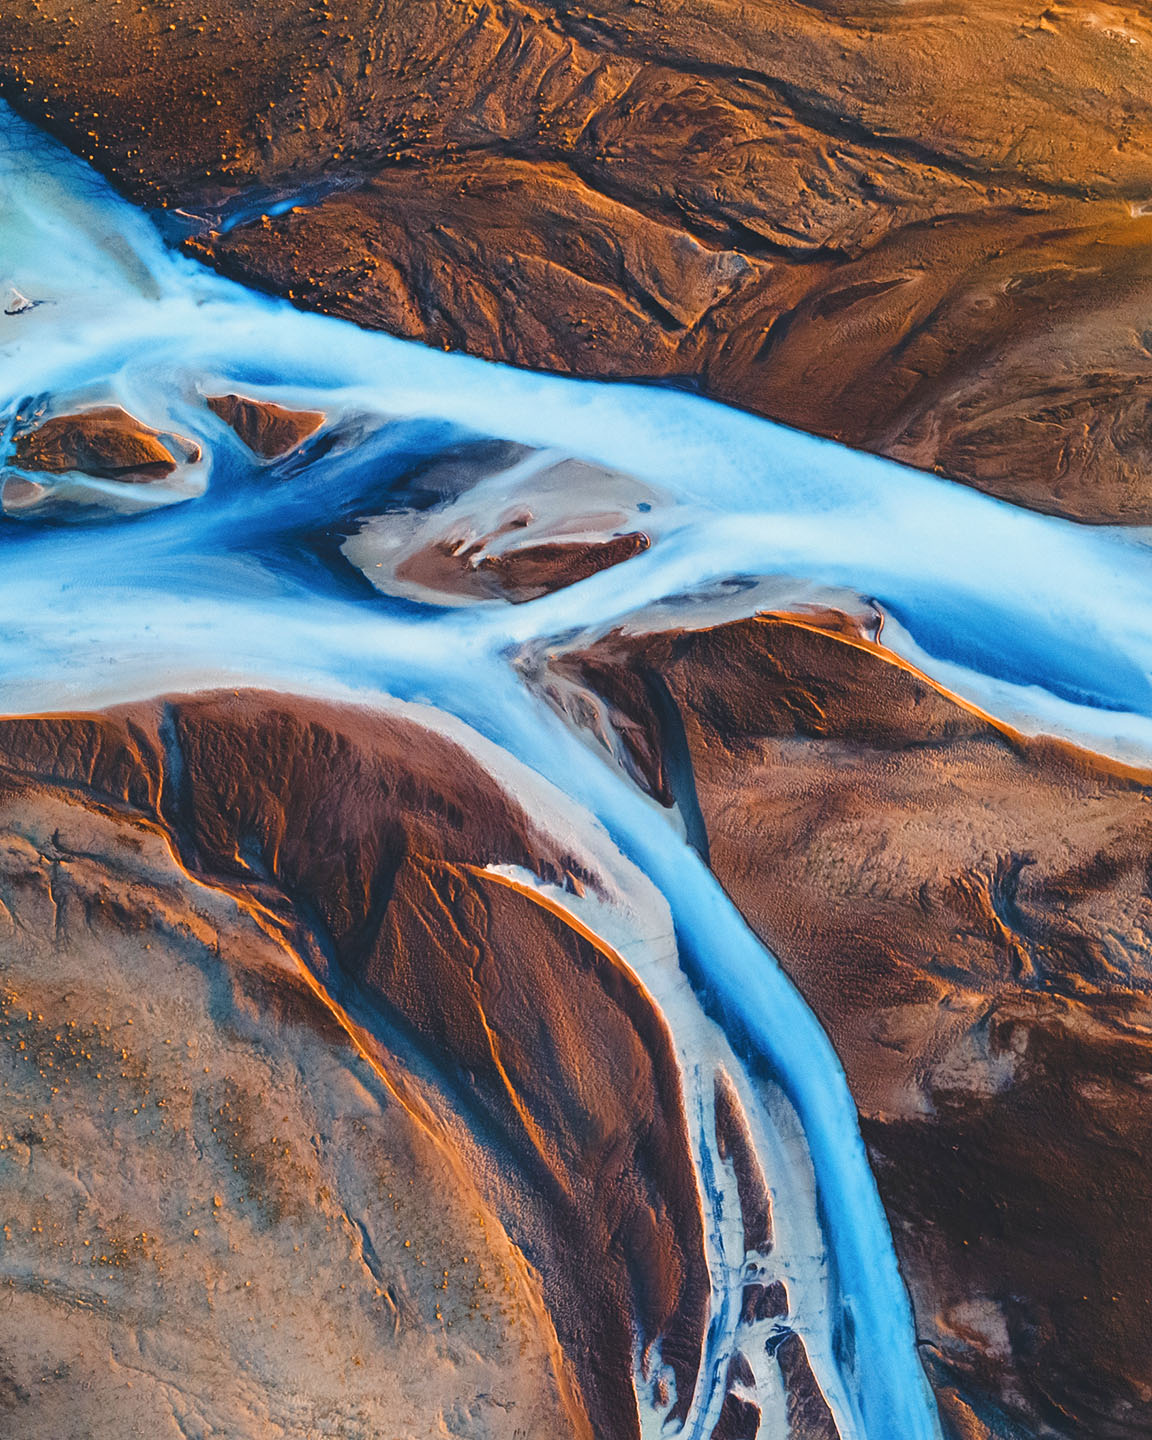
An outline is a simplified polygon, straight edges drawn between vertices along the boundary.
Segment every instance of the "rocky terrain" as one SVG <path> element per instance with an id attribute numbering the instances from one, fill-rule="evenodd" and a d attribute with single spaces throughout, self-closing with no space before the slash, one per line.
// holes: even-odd
<path id="1" fill-rule="evenodd" d="M 182 444 L 183 458 L 200 459 L 200 450 L 194 443 L 160 435 L 118 407 L 98 407 L 76 415 L 54 417 L 16 435 L 11 463 L 17 468 L 39 472 L 60 473 L 77 470 L 91 477 L 141 483 L 167 476 L 177 469 L 178 461 L 164 441 L 167 437 L 175 448 Z"/>
<path id="2" fill-rule="evenodd" d="M 275 459 L 287 454 L 321 427 L 326 417 L 320 412 L 291 410 L 275 404 L 255 401 L 243 396 L 229 394 L 224 396 L 208 397 L 208 406 L 235 431 L 253 453 L 264 459 Z"/>
<path id="3" fill-rule="evenodd" d="M 17 412 L 12 423 L 12 442 L 6 468 L 0 478 L 0 508 L 5 516 L 42 518 L 49 515 L 74 519 L 121 513 L 136 513 L 203 492 L 203 451 L 197 443 L 179 435 L 159 432 L 116 405 L 96 405 L 75 412 L 45 416 L 45 401 Z"/>
<path id="4" fill-rule="evenodd" d="M 1152 1191 L 1152 1141 L 1145 1102 L 1149 1072 L 1152 778 L 1051 740 L 1026 739 L 959 703 L 870 639 L 846 615 L 768 615 L 711 629 L 644 636 L 615 635 L 554 660 L 544 686 L 576 718 L 596 716 L 638 783 L 677 814 L 745 915 L 778 955 L 827 1028 L 846 1067 L 914 1303 L 923 1356 L 953 1436 L 1083 1436 L 1135 1439 L 1152 1425 L 1152 1331 L 1148 1293 L 1152 1254 L 1142 1220 Z"/>
<path id="5" fill-rule="evenodd" d="M 142 205 L 167 208 L 192 252 L 238 278 L 369 326 L 529 367 L 685 383 L 725 401 L 922 466 L 1031 506 L 1089 521 L 1149 522 L 1147 415 L 1152 373 L 1148 333 L 1152 28 L 1139 7 L 988 0 L 785 3 L 754 7 L 655 0 L 568 4 L 288 0 L 256 11 L 225 0 L 75 6 L 67 0 L 12 0 L 0 18 L 0 94 L 87 156 Z"/>

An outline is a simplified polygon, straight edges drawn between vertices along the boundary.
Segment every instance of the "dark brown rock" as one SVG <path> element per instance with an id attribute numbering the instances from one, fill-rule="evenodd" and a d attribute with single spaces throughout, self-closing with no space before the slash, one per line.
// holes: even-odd
<path id="1" fill-rule="evenodd" d="M 718 1151 L 721 1159 L 730 1161 L 735 1172 L 744 1232 L 745 1250 L 752 1252 L 768 1253 L 772 1246 L 771 1199 L 766 1180 L 755 1150 L 744 1113 L 732 1082 L 726 1074 L 718 1073 L 715 1080 L 715 1126 Z"/>
<path id="2" fill-rule="evenodd" d="M 730 1392 L 725 1398 L 719 1417 L 712 1431 L 712 1440 L 756 1440 L 760 1424 L 760 1408 L 753 1402 Z"/>
<path id="3" fill-rule="evenodd" d="M 786 1317 L 788 1313 L 788 1301 L 786 1289 L 782 1281 L 775 1281 L 766 1286 L 758 1283 L 745 1286 L 742 1299 L 741 1320 L 746 1325 L 769 1319 Z"/>
<path id="4" fill-rule="evenodd" d="M 250 449 L 262 458 L 271 459 L 286 454 L 319 429 L 326 419 L 322 412 L 294 410 L 269 402 L 259 401 L 232 394 L 207 398 L 208 407 L 230 426 Z"/>
<path id="5" fill-rule="evenodd" d="M 786 1390 L 789 1428 L 789 1440 L 840 1440 L 840 1433 L 830 1409 L 815 1377 L 802 1339 L 796 1333 L 788 1333 L 774 1349 Z"/>

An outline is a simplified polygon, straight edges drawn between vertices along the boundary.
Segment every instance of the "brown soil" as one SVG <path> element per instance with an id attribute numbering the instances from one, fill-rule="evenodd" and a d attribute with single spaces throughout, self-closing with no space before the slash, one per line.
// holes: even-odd
<path id="1" fill-rule="evenodd" d="M 120 407 L 108 406 L 51 418 L 16 437 L 12 456 L 16 464 L 27 471 L 58 473 L 78 471 L 96 478 L 138 483 L 164 478 L 176 470 L 179 462 L 163 439 L 171 439 L 174 448 L 182 448 L 182 459 L 198 460 L 199 448 L 192 442 L 168 437 L 142 423 Z"/>
<path id="2" fill-rule="evenodd" d="M 537 1276 L 577 1399 L 598 1436 L 637 1440 L 639 1430 L 633 1379 L 633 1336 L 659 1346 L 676 1374 L 681 1411 L 691 1401 L 707 1322 L 709 1288 L 699 1201 L 676 1062 L 661 1014 L 614 952 L 539 900 L 483 871 L 489 863 L 515 864 L 578 889 L 598 881 L 552 841 L 461 747 L 411 723 L 353 709 L 243 692 L 141 705 L 103 715 L 0 720 L 0 778 L 15 803 L 37 806 L 43 796 L 60 798 L 165 839 L 191 878 L 237 900 L 298 959 L 298 969 L 370 1040 L 390 1047 L 393 1083 L 429 1094 L 438 1125 L 464 1146 L 481 1192 Z M 122 922 L 138 924 L 138 906 Z"/>
<path id="3" fill-rule="evenodd" d="M 568 683 L 579 681 L 605 698 L 640 784 L 701 819 L 711 865 L 751 924 L 776 953 L 829 1032 L 847 1071 L 912 1297 L 926 1363 L 955 1436 L 1007 1439 L 1020 1433 L 1133 1440 L 1152 1426 L 1147 1377 L 1152 1371 L 1152 1240 L 1143 1219 L 1152 1196 L 1152 1128 L 1145 1093 L 1151 1063 L 1152 779 L 1050 739 L 1026 739 L 966 707 L 867 639 L 796 617 L 763 617 L 703 631 L 607 640 L 556 662 Z"/>
<path id="4" fill-rule="evenodd" d="M 66 0 L 11 0 L 0 17 L 0 94 L 90 158 L 139 202 L 179 206 L 204 218 L 189 248 L 231 275 L 373 327 L 519 364 L 586 375 L 679 379 L 732 403 L 933 469 L 1025 504 L 1086 520 L 1147 523 L 1152 516 L 1146 412 L 1152 393 L 1148 203 L 1152 192 L 1152 25 L 1136 5 L 1027 7 L 1018 0 L 926 0 L 911 7 L 861 0 L 788 0 L 765 6 L 600 0 L 590 6 L 291 0 L 257 11 L 228 0 L 74 7 Z M 297 207 L 220 232 L 213 225 L 232 203 L 256 204 L 300 196 Z"/>
<path id="5" fill-rule="evenodd" d="M 322 412 L 291 410 L 273 403 L 258 401 L 233 394 L 207 398 L 208 407 L 235 431 L 240 438 L 255 454 L 267 459 L 277 458 L 289 452 L 320 428 L 326 418 Z"/>

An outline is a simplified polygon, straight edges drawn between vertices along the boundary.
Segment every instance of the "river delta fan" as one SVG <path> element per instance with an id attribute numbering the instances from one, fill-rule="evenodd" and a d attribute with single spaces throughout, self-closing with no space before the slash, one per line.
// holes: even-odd
<path id="1" fill-rule="evenodd" d="M 0 1436 L 449 1436 L 467 1440 L 1128 1440 L 1152 1430 L 1146 1110 L 1152 627 L 1144 447 L 1145 20 L 1122 9 L 810 5 L 549 7 L 88 4 L 14 3 L 0 17 L 0 322 L 0 923 Z"/>

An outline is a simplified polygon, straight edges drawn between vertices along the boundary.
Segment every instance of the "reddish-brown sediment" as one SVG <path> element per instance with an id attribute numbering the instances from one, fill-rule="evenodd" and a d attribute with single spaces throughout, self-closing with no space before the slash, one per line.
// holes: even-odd
<path id="1" fill-rule="evenodd" d="M 535 1278 L 477 1187 L 474 1169 L 414 1093 L 400 1058 L 360 1041 L 259 913 L 239 897 L 200 883 L 181 866 L 163 833 L 75 785 L 23 779 L 0 774 L 0 1161 L 4 1302 L 0 1310 L 0 1433 L 23 1440 L 122 1440 L 126 1434 L 228 1434 L 263 1440 L 286 1434 L 433 1434 L 462 1413 L 475 1440 L 506 1440 L 509 1412 L 526 1440 L 592 1440 Z"/>
<path id="2" fill-rule="evenodd" d="M 198 460 L 200 453 L 198 445 L 152 429 L 118 406 L 107 406 L 51 418 L 15 437 L 12 459 L 23 470 L 61 474 L 75 470 L 96 478 L 138 483 L 164 478 L 176 470 L 181 460 Z M 181 451 L 180 460 L 172 452 L 173 447 Z"/>
<path id="3" fill-rule="evenodd" d="M 796 1333 L 789 1333 L 774 1349 L 786 1391 L 789 1440 L 840 1440 L 840 1433 L 814 1374 L 802 1339 Z"/>
<path id="4" fill-rule="evenodd" d="M 497 861 L 579 889 L 597 880 L 554 843 L 461 747 L 412 723 L 368 712 L 245 692 L 136 706 L 102 715 L 0 721 L 0 774 L 12 795 L 61 797 L 167 837 L 189 874 L 249 907 L 302 961 L 301 972 L 369 1037 L 377 1034 L 474 1165 L 481 1190 L 539 1277 L 572 1385 L 597 1434 L 634 1440 L 639 1433 L 633 1381 L 633 1335 L 675 1369 L 681 1410 L 691 1398 L 709 1311 L 702 1219 L 674 1053 L 661 1014 L 615 953 L 531 893 L 483 871 Z"/>
<path id="5" fill-rule="evenodd" d="M 370 326 L 520 364 L 583 374 L 687 379 L 716 397 L 928 467 L 1039 508 L 1089 519 L 1147 522 L 1152 513 L 1145 411 L 1152 396 L 1148 196 L 1152 195 L 1152 24 L 1135 5 L 1029 7 L 1014 0 L 898 5 L 788 0 L 769 6 L 601 0 L 590 8 L 512 4 L 479 10 L 435 0 L 381 7 L 353 0 L 337 12 L 290 0 L 265 13 L 225 0 L 176 0 L 164 9 L 69 5 L 66 0 L 11 0 L 0 17 L 0 93 L 112 175 L 139 202 L 177 206 L 206 218 L 190 248 L 232 275 Z M 222 230 L 211 223 L 229 202 L 279 201 L 297 194 L 301 205 Z"/>
<path id="6" fill-rule="evenodd" d="M 771 1200 L 765 1176 L 756 1153 L 746 1118 L 732 1082 L 726 1074 L 718 1073 L 715 1079 L 715 1128 L 718 1152 L 722 1160 L 730 1160 L 736 1177 L 746 1251 L 766 1253 L 772 1248 Z"/>
<path id="7" fill-rule="evenodd" d="M 285 455 L 318 430 L 326 419 L 323 412 L 289 409 L 271 402 L 259 401 L 233 394 L 206 398 L 209 408 L 236 432 L 242 441 L 260 458 L 273 459 Z"/>
<path id="8" fill-rule="evenodd" d="M 630 533 L 601 540 L 541 542 L 484 554 L 480 553 L 490 536 L 469 545 L 444 540 L 425 546 L 405 558 L 396 568 L 396 578 L 441 595 L 475 599 L 501 598 L 520 604 L 567 587 L 633 557 L 649 547 L 649 538 L 641 533 Z"/>
<path id="9" fill-rule="evenodd" d="M 650 541 L 646 534 L 636 532 L 609 537 L 603 540 L 547 542 L 504 550 L 481 558 L 477 568 L 493 578 L 503 596 L 519 604 L 569 586 L 627 560 L 649 548 Z"/>
<path id="10" fill-rule="evenodd" d="M 955 1435 L 1008 1437 L 1017 1431 L 1134 1440 L 1151 1426 L 1152 1321 L 1148 1311 L 1152 1242 L 1142 1218 L 1152 1197 L 1152 1127 L 1144 1091 L 1150 1069 L 1152 781 L 1058 741 L 1023 738 L 965 706 L 867 639 L 795 617 L 763 617 L 702 631 L 607 639 L 555 662 L 565 679 L 556 703 L 582 683 L 606 700 L 639 783 L 698 819 L 712 867 L 752 925 L 774 950 L 831 1035 L 846 1068 L 913 1301 L 924 1358 Z"/>

